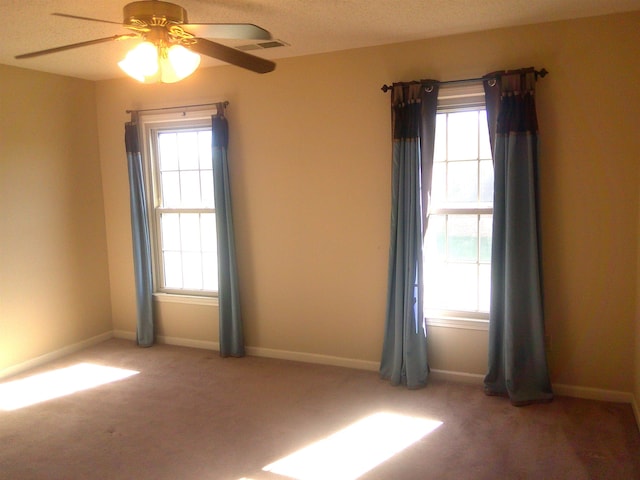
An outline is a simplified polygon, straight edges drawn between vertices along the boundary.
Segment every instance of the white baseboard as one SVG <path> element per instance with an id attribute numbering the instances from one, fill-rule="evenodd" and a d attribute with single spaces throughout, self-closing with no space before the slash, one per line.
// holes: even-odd
<path id="1" fill-rule="evenodd" d="M 633 399 L 633 395 L 628 392 L 610 390 L 561 384 L 553 384 L 553 390 L 556 395 L 595 400 L 622 403 L 632 403 Z"/>
<path id="2" fill-rule="evenodd" d="M 104 333 L 48 353 L 6 368 L 0 371 L 0 379 L 6 378 L 39 366 L 76 352 L 109 339 L 115 335 L 110 331 Z"/>
<path id="3" fill-rule="evenodd" d="M 336 366 L 376 372 L 379 370 L 379 362 L 326 355 L 247 346 L 246 351 L 248 355 L 317 364 Z M 113 337 L 135 341 L 136 337 L 135 332 L 120 330 L 113 330 L 24 362 L 7 368 L 0 371 L 0 379 L 10 376 L 46 363 L 109 339 Z M 553 384 L 553 390 L 556 395 L 587 399 L 631 404 L 640 430 L 640 409 L 633 393 L 562 384 Z M 434 378 L 481 386 L 485 375 L 472 373 L 432 369 L 430 375 Z M 158 343 L 194 348 L 198 348 L 217 351 L 220 347 L 218 342 L 198 340 L 178 337 L 164 336 L 157 336 Z"/>
<path id="4" fill-rule="evenodd" d="M 186 338 L 157 335 L 156 338 L 157 343 L 194 348 L 197 348 L 211 350 L 219 350 L 219 343 L 217 342 L 197 340 Z M 113 337 L 127 340 L 136 341 L 136 334 L 135 332 L 120 330 L 113 330 Z"/>
<path id="5" fill-rule="evenodd" d="M 116 338 L 134 341 L 136 340 L 136 334 L 137 333 L 128 331 L 122 330 L 113 330 L 113 337 Z"/>
<path id="6" fill-rule="evenodd" d="M 351 368 L 370 371 L 378 371 L 379 367 L 379 363 L 370 361 L 325 355 L 300 352 L 279 350 L 257 347 L 245 347 L 247 354 L 260 357 L 272 358 L 310 363 Z"/>
<path id="7" fill-rule="evenodd" d="M 247 354 L 256 356 L 344 367 L 372 371 L 379 371 L 379 363 L 377 362 L 315 354 L 254 347 L 246 347 Z M 640 412 L 632 394 L 627 392 L 609 390 L 561 384 L 552 384 L 553 391 L 556 395 L 611 402 L 632 404 L 640 428 Z M 485 375 L 473 373 L 432 369 L 429 375 L 433 378 L 474 385 L 482 386 Z"/>
<path id="8" fill-rule="evenodd" d="M 157 336 L 156 341 L 157 339 L 158 343 L 178 346 L 219 351 L 219 343 L 217 342 L 197 340 L 182 338 L 178 337 L 162 336 Z"/>
<path id="9" fill-rule="evenodd" d="M 431 369 L 430 373 L 430 377 L 440 380 L 445 380 L 455 382 L 481 386 L 483 385 L 484 377 L 486 375 L 461 372 L 451 371 L 435 369 Z"/>
<path id="10" fill-rule="evenodd" d="M 281 359 L 286 360 L 343 367 L 372 371 L 376 371 L 380 368 L 378 363 L 369 361 L 301 352 L 289 351 L 257 347 L 246 346 L 245 350 L 248 355 L 260 357 Z M 163 336 L 157 336 L 158 343 L 187 347 L 214 350 L 219 351 L 219 342 L 197 340 L 179 337 Z M 136 341 L 136 336 L 134 332 L 119 330 L 114 330 L 113 337 Z"/>
<path id="11" fill-rule="evenodd" d="M 586 399 L 619 403 L 630 403 L 633 409 L 640 429 L 640 411 L 633 395 L 627 392 L 609 390 L 561 384 L 553 384 L 552 388 L 555 395 Z M 435 379 L 441 379 L 461 383 L 476 385 L 483 385 L 484 375 L 461 372 L 432 369 L 430 375 Z"/>

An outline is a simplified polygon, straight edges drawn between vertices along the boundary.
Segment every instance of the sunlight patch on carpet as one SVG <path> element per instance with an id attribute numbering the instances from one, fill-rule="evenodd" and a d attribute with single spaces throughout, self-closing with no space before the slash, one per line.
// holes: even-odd
<path id="1" fill-rule="evenodd" d="M 140 373 L 137 371 L 86 363 L 80 363 L 75 365 L 0 384 L 0 410 L 12 411 L 49 400 L 61 397 L 123 379 Z"/>
<path id="2" fill-rule="evenodd" d="M 364 418 L 337 432 L 290 455 L 264 467 L 263 470 L 298 480 L 355 480 L 364 474 L 411 445 L 442 425 L 441 421 L 408 416 L 394 413 L 380 412 Z"/>

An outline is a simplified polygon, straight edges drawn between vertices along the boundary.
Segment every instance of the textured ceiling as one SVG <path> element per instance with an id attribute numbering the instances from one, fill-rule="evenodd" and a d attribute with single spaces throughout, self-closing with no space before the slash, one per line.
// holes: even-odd
<path id="1" fill-rule="evenodd" d="M 414 40 L 466 32 L 636 10 L 640 10 L 640 0 L 173 0 L 187 10 L 190 23 L 255 23 L 270 31 L 275 38 L 286 42 L 289 46 L 250 52 L 266 58 L 274 59 Z M 120 26 L 51 16 L 53 12 L 96 18 L 118 22 L 122 21 L 122 8 L 128 0 L 100 0 L 80 2 L 76 0 L 0 0 L 3 39 L 0 43 L 0 63 L 92 80 L 110 79 L 124 76 L 116 64 L 131 46 L 131 40 L 101 44 L 30 59 L 14 60 L 15 55 L 129 32 Z M 213 60 L 204 60 L 203 66 L 221 64 Z"/>

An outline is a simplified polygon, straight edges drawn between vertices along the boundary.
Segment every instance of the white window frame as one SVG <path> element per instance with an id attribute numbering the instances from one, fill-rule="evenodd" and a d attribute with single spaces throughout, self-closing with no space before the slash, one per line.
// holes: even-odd
<path id="1" fill-rule="evenodd" d="M 486 109 L 484 89 L 482 83 L 478 83 L 444 86 L 439 89 L 437 113 L 450 113 Z M 434 309 L 427 310 L 425 306 L 424 316 L 428 325 L 432 326 L 487 331 L 489 323 L 489 312 L 482 312 Z M 435 209 L 430 207 L 430 214 L 472 214 L 476 215 L 489 214 L 493 215 L 493 206 L 489 207 L 469 208 L 446 208 Z"/>
<path id="2" fill-rule="evenodd" d="M 153 285 L 154 299 L 161 302 L 217 305 L 218 291 L 212 291 L 164 288 L 163 258 L 159 217 L 162 212 L 175 210 L 160 207 L 160 189 L 157 154 L 152 136 L 157 136 L 157 133 L 166 130 L 174 131 L 178 129 L 191 130 L 207 129 L 211 130 L 211 119 L 216 113 L 216 109 L 202 109 L 190 110 L 186 109 L 160 113 L 141 113 L 139 119 L 144 173 L 146 193 L 146 202 L 148 215 L 152 256 Z M 215 208 L 209 209 L 199 209 L 178 209 L 181 211 L 215 213 Z"/>

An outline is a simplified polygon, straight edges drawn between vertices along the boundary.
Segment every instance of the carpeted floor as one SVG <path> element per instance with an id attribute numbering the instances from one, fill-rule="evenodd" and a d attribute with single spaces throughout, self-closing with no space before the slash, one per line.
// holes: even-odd
<path id="1" fill-rule="evenodd" d="M 506 399 L 485 396 L 480 387 L 435 381 L 417 392 L 391 386 L 370 372 L 260 358 L 222 359 L 215 352 L 162 345 L 146 349 L 136 348 L 131 342 L 113 339 L 18 377 L 85 362 L 134 370 L 140 373 L 112 383 L 12 411 L 0 411 L 0 479 L 85 479 L 276 480 L 437 479 L 640 479 L 640 436 L 630 405 L 558 397 L 550 404 L 513 408 Z M 313 451 L 305 450 L 297 467 L 275 462 L 319 440 L 330 437 Z M 343 430 L 356 422 L 357 429 Z"/>

